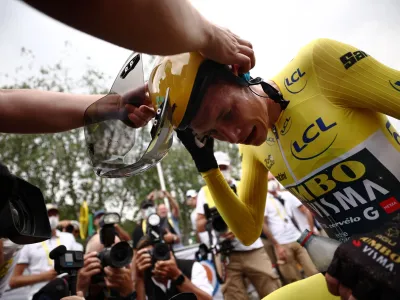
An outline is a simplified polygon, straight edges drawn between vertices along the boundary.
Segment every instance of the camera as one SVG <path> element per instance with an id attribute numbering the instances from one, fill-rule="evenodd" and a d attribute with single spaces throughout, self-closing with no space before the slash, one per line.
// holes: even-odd
<path id="1" fill-rule="evenodd" d="M 66 273 L 71 274 L 69 273 L 73 273 L 74 270 L 78 270 L 83 267 L 84 263 L 84 256 L 82 251 L 70 251 L 64 250 L 66 251 L 62 254 L 55 257 L 50 254 L 50 258 L 55 260 L 54 268 L 58 274 Z M 53 251 L 60 247 L 63 247 L 61 246 L 60 246 L 53 250 Z"/>
<path id="2" fill-rule="evenodd" d="M 217 243 L 216 245 L 211 245 L 208 252 L 213 251 L 213 249 L 216 253 L 220 253 L 225 256 L 229 256 L 233 248 L 232 244 L 230 240 L 220 238 L 221 234 L 228 232 L 228 227 L 224 220 L 215 207 L 209 208 L 208 204 L 204 204 L 204 208 L 205 216 L 207 220 L 206 227 L 206 231 L 208 232 L 210 243 L 213 244 L 212 234 L 212 230 L 215 230 L 216 233 Z M 205 249 L 209 247 L 205 246 L 207 247 L 200 250 L 198 254 L 202 253 L 202 257 L 205 257 Z"/>
<path id="3" fill-rule="evenodd" d="M 229 260 L 228 258 L 232 251 L 233 247 L 231 240 L 227 239 L 221 239 L 220 236 L 228 231 L 228 227 L 224 220 L 215 207 L 209 208 L 208 204 L 204 204 L 204 208 L 205 216 L 207 220 L 206 227 L 210 243 L 209 247 L 205 244 L 200 244 L 198 251 L 195 254 L 196 260 L 199 261 L 208 260 L 209 254 L 212 254 L 212 259 L 214 266 L 217 266 L 216 259 L 217 254 L 220 254 L 220 258 L 223 266 L 227 264 Z M 222 274 L 216 273 L 217 279 L 220 284 L 224 283 L 226 275 L 224 268 L 222 268 Z M 216 244 L 214 241 L 212 234 L 213 229 L 216 233 Z"/>
<path id="4" fill-rule="evenodd" d="M 51 251 L 49 255 L 50 259 L 54 260 L 54 267 L 55 271 L 59 274 L 68 273 L 68 286 L 70 290 L 72 295 L 76 295 L 76 282 L 77 278 L 78 270 L 84 266 L 84 256 L 82 251 L 68 251 L 64 245 L 60 245 Z"/>
<path id="5" fill-rule="evenodd" d="M 162 260 L 170 260 L 170 249 L 168 245 L 163 241 L 163 233 L 164 229 L 167 224 L 162 224 L 162 221 L 159 215 L 155 214 L 151 214 L 147 220 L 147 230 L 146 234 L 150 237 L 151 243 L 153 245 L 153 249 L 149 250 L 149 254 L 150 254 L 152 258 L 152 262 L 153 268 L 157 261 Z"/>
<path id="6" fill-rule="evenodd" d="M 133 256 L 133 250 L 129 243 L 122 241 L 114 245 L 115 238 L 117 235 L 115 228 L 115 224 L 118 224 L 120 221 L 120 217 L 118 213 L 105 213 L 100 220 L 100 242 L 104 245 L 104 249 L 98 254 L 98 258 L 99 258 L 103 267 L 110 266 L 116 268 L 121 268 L 126 266 L 130 264 Z"/>
<path id="7" fill-rule="evenodd" d="M 17 244 L 28 244 L 40 242 L 51 238 L 51 231 L 44 199 L 42 193 L 39 188 L 20 178 L 11 174 L 6 166 L 0 163 L 0 191 L 3 199 L 0 204 L 0 218 L 2 221 L 0 228 L 0 237 L 7 238 Z"/>
<path id="8" fill-rule="evenodd" d="M 215 231 L 220 234 L 225 233 L 226 233 L 228 229 L 227 225 L 218 211 L 215 207 L 211 208 L 210 209 L 206 203 L 204 206 L 204 210 L 207 221 L 207 225 L 209 225 L 210 229 L 216 230 Z"/>

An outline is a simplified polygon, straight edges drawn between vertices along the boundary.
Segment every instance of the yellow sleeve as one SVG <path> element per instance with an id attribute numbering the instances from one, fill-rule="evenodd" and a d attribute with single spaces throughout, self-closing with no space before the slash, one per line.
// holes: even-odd
<path id="1" fill-rule="evenodd" d="M 221 215 L 229 227 L 238 239 L 245 245 L 251 245 L 260 236 L 262 228 L 267 191 L 268 177 L 268 171 L 253 155 L 248 149 L 241 150 L 242 160 L 242 174 L 241 183 L 238 196 L 237 197 L 225 180 L 219 169 L 214 169 L 202 174 L 214 200 L 216 206 Z"/>
<path id="2" fill-rule="evenodd" d="M 333 103 L 346 107 L 366 108 L 378 112 L 386 114 L 398 119 L 400 118 L 400 72 L 384 65 L 376 60 L 367 53 L 355 47 L 343 43 L 328 39 L 319 39 L 314 42 L 313 53 L 313 65 L 321 90 Z"/>
<path id="3" fill-rule="evenodd" d="M 332 295 L 328 290 L 325 278 L 322 274 L 317 274 L 302 280 L 300 280 L 282 287 L 262 299 L 263 300 L 340 300 L 340 297 Z"/>

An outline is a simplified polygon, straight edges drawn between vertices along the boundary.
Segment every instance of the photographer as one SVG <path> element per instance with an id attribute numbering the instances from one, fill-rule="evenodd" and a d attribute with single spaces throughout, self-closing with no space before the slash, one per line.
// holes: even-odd
<path id="1" fill-rule="evenodd" d="M 49 257 L 50 252 L 55 248 L 63 244 L 68 250 L 72 250 L 74 246 L 74 239 L 70 234 L 58 231 L 57 228 L 59 221 L 59 212 L 57 206 L 53 204 L 46 204 L 50 225 L 52 230 L 50 239 L 40 243 L 25 245 L 22 249 L 9 284 L 12 289 L 26 286 L 30 286 L 27 297 L 25 298 L 29 299 L 48 282 L 56 277 L 57 273 L 54 269 L 54 262 Z M 26 269 L 27 273 L 23 273 Z"/>
<path id="2" fill-rule="evenodd" d="M 3 294 L 8 287 L 9 281 L 15 267 L 16 266 L 20 251 L 23 246 L 15 243 L 8 239 L 2 238 L 0 241 L 0 254 L 4 260 L 0 265 L 0 298 L 2 298 Z"/>
<path id="3" fill-rule="evenodd" d="M 94 236 L 98 234 L 101 228 L 100 223 L 100 222 L 105 213 L 107 212 L 103 209 L 99 210 L 97 210 L 93 215 L 93 224 L 96 230 L 92 235 L 87 238 L 86 242 L 88 243 L 91 239 Z M 118 224 L 114 224 L 117 234 L 120 239 L 124 241 L 128 241 L 132 239 L 128 233 Z"/>
<path id="4" fill-rule="evenodd" d="M 104 247 L 100 240 L 100 235 L 95 235 L 88 243 L 85 256 L 84 257 L 84 267 L 78 271 L 77 285 L 76 289 L 78 293 L 84 295 L 86 300 L 93 299 L 107 299 L 108 295 L 104 293 L 104 289 L 111 289 L 118 294 L 117 299 L 135 299 L 135 290 L 133 272 L 130 264 L 122 268 L 114 268 L 110 266 L 103 268 L 101 261 L 98 257 L 98 253 L 102 251 Z M 94 283 L 93 278 L 102 274 L 104 270 L 104 281 Z M 119 237 L 115 236 L 114 244 L 120 242 Z"/>
<path id="5" fill-rule="evenodd" d="M 141 219 L 139 224 L 135 228 L 132 234 L 133 246 L 136 250 L 137 245 L 140 240 L 145 234 L 147 230 L 147 218 L 152 214 L 156 212 L 156 208 L 153 201 L 149 199 L 145 199 L 141 204 Z M 180 242 L 180 239 L 175 230 L 173 226 L 167 217 L 161 217 L 160 215 L 161 219 L 161 227 L 163 236 L 163 240 L 170 245 L 176 244 Z"/>
<path id="6" fill-rule="evenodd" d="M 84 249 L 82 244 L 76 241 L 78 238 L 79 240 L 80 230 L 80 224 L 78 221 L 74 220 L 61 220 L 60 223 L 59 227 L 61 227 L 62 231 L 65 232 L 69 233 L 73 236 L 74 240 L 74 246 L 72 250 L 77 251 L 83 251 L 83 249 Z"/>
<path id="7" fill-rule="evenodd" d="M 260 238 L 258 238 L 251 246 L 245 246 L 229 231 L 220 234 L 220 238 L 231 241 L 232 251 L 229 255 L 229 262 L 226 267 L 226 280 L 222 287 L 222 291 L 225 299 L 247 299 L 247 294 L 243 279 L 244 277 L 248 278 L 255 288 L 261 299 L 281 286 L 279 278 L 272 270 L 272 264 L 264 248 Z M 211 208 L 215 207 L 213 198 L 206 185 L 198 192 L 196 209 L 197 215 L 197 228 L 201 241 L 207 245 L 213 244 L 215 241 L 209 241 L 206 229 L 206 225 L 208 221 L 205 215 L 204 204 L 207 204 Z M 215 158 L 224 177 L 235 193 L 241 188 L 231 176 L 230 159 L 226 153 L 220 152 L 215 152 Z"/>
<path id="8" fill-rule="evenodd" d="M 138 250 L 134 260 L 136 268 L 136 287 L 138 299 L 143 300 L 147 299 L 152 300 L 157 300 L 168 299 L 182 292 L 190 292 L 195 294 L 198 300 L 211 300 L 213 288 L 209 282 L 205 269 L 201 264 L 192 260 L 184 260 L 176 259 L 171 251 L 168 260 L 158 260 L 157 262 L 151 254 L 154 247 L 150 237 L 146 235 L 140 241 L 137 248 Z"/>

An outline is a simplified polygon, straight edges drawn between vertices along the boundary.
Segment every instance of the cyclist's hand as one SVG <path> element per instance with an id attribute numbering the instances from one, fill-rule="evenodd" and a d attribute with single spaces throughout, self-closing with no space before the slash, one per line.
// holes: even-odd
<path id="1" fill-rule="evenodd" d="M 326 274 L 326 279 L 329 291 L 334 295 L 339 296 L 346 300 L 376 300 L 380 299 L 390 300 L 399 299 L 400 291 L 400 224 L 397 222 L 390 222 L 378 230 L 371 233 L 354 236 L 348 241 L 339 246 L 335 253 L 334 258 Z"/>
<path id="2" fill-rule="evenodd" d="M 192 129 L 188 128 L 182 131 L 177 129 L 177 135 L 185 147 L 191 155 L 194 161 L 199 172 L 205 172 L 218 167 L 218 165 L 214 156 L 214 138 L 208 138 L 203 147 L 200 147 L 193 133 Z"/>
<path id="3" fill-rule="evenodd" d="M 213 30 L 210 39 L 204 49 L 200 51 L 202 55 L 221 64 L 232 65 L 238 65 L 240 73 L 246 73 L 255 66 L 255 56 L 251 43 L 241 38 L 228 30 L 228 29 L 213 25 Z"/>

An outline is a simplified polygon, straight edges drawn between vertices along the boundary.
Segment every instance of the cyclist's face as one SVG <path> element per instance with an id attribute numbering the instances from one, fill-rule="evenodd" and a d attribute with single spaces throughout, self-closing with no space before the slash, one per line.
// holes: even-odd
<path id="1" fill-rule="evenodd" d="M 224 82 L 211 85 L 204 96 L 202 104 L 198 112 L 190 125 L 196 134 L 203 135 L 209 135 L 219 140 L 231 143 L 236 143 L 254 145 L 260 145 L 266 140 L 268 129 L 268 114 L 267 103 L 265 99 L 254 95 L 248 87 L 242 87 L 238 85 Z"/>

